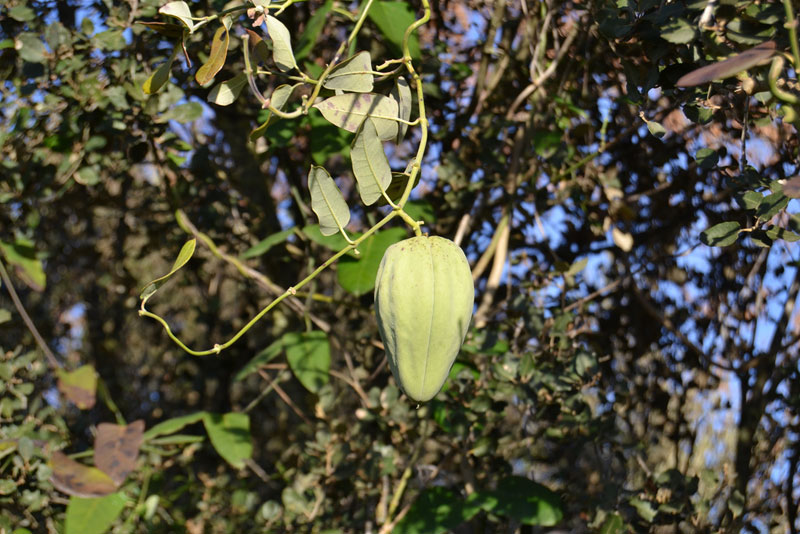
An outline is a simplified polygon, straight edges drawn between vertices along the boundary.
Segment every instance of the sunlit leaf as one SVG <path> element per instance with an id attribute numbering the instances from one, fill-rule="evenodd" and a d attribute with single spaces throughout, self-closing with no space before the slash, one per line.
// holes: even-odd
<path id="1" fill-rule="evenodd" d="M 0 241 L 0 250 L 8 263 L 14 267 L 17 274 L 30 288 L 39 291 L 45 290 L 46 282 L 46 277 L 41 260 L 36 257 L 36 251 L 32 242 L 22 238 L 17 238 L 14 243 L 9 244 Z"/>
<path id="2" fill-rule="evenodd" d="M 250 433 L 250 423 L 249 416 L 244 413 L 238 413 L 214 414 L 206 413 L 203 419 L 210 441 L 216 450 L 229 464 L 238 469 L 243 468 L 246 460 L 252 457 L 252 445 Z"/>
<path id="3" fill-rule="evenodd" d="M 285 72 L 297 67 L 296 61 L 292 49 L 290 35 L 289 31 L 283 23 L 271 15 L 266 15 L 266 22 L 269 36 L 273 43 L 273 59 L 280 70 Z"/>
<path id="4" fill-rule="evenodd" d="M 70 495 L 82 497 L 96 497 L 110 494 L 116 490 L 117 486 L 109 476 L 98 468 L 84 465 L 73 460 L 61 452 L 57 451 L 53 453 L 49 464 L 52 470 L 51 481 L 57 489 Z"/>
<path id="5" fill-rule="evenodd" d="M 205 85 L 211 82 L 224 65 L 227 56 L 227 52 L 229 45 L 229 33 L 227 28 L 223 25 L 218 28 L 213 37 L 211 45 L 211 50 L 207 60 L 197 71 L 195 77 L 197 82 L 201 85 Z"/>
<path id="6" fill-rule="evenodd" d="M 322 85 L 329 89 L 336 89 L 355 92 L 367 93 L 373 90 L 373 83 L 372 66 L 370 54 L 366 51 L 362 51 L 338 64 L 329 74 Z"/>
<path id="7" fill-rule="evenodd" d="M 126 506 L 127 499 L 122 493 L 113 493 L 107 496 L 94 498 L 71 497 L 66 509 L 64 528 L 64 534 L 104 534 L 114 522 Z"/>
<path id="8" fill-rule="evenodd" d="M 634 242 L 633 236 L 630 233 L 623 231 L 616 227 L 612 228 L 612 238 L 615 244 L 621 249 L 626 252 L 628 252 L 632 249 Z"/>
<path id="9" fill-rule="evenodd" d="M 382 192 L 386 190 L 392 179 L 392 172 L 381 141 L 372 120 L 366 119 L 363 124 L 361 129 L 357 132 L 351 148 L 351 161 L 354 174 L 362 201 L 366 205 L 370 205 L 383 196 Z"/>
<path id="10" fill-rule="evenodd" d="M 330 345 L 326 334 L 322 331 L 302 332 L 304 333 L 291 332 L 284 335 L 283 340 L 286 351 L 287 360 L 292 371 L 301 384 L 310 392 L 315 393 L 329 381 L 330 357 Z"/>
<path id="11" fill-rule="evenodd" d="M 775 41 L 767 41 L 755 47 L 721 61 L 697 69 L 681 77 L 675 84 L 679 87 L 689 87 L 707 83 L 714 80 L 727 78 L 769 60 L 775 52 L 776 46 Z"/>
<path id="12" fill-rule="evenodd" d="M 191 239 L 184 244 L 179 253 L 174 263 L 172 268 L 167 274 L 152 281 L 144 288 L 140 295 L 141 299 L 149 298 L 153 294 L 176 272 L 186 264 L 193 255 L 196 244 L 196 239 Z"/>
<path id="13" fill-rule="evenodd" d="M 121 485 L 129 474 L 135 467 L 143 437 L 144 425 L 144 420 L 138 420 L 126 426 L 107 423 L 98 424 L 94 448 L 94 465 L 107 474 L 117 485 Z"/>
<path id="14" fill-rule="evenodd" d="M 166 4 L 159 9 L 159 13 L 176 18 L 188 28 L 190 32 L 193 30 L 194 26 L 190 9 L 187 3 L 183 1 L 174 1 Z"/>
<path id="15" fill-rule="evenodd" d="M 667 41 L 676 44 L 685 44 L 694 40 L 697 34 L 697 28 L 686 20 L 681 18 L 673 20 L 662 26 L 661 31 L 661 37 Z"/>
<path id="16" fill-rule="evenodd" d="M 312 209 L 318 217 L 320 222 L 320 230 L 323 235 L 331 235 L 338 232 L 346 226 L 350 219 L 350 211 L 338 187 L 328 172 L 323 167 L 312 166 L 309 174 L 308 181 L 312 204 Z"/>
<path id="17" fill-rule="evenodd" d="M 702 232 L 700 236 L 701 242 L 709 246 L 718 246 L 722 247 L 731 245 L 736 242 L 742 226 L 737 222 L 733 221 L 728 221 L 713 226 Z"/>
<path id="18" fill-rule="evenodd" d="M 58 382 L 58 389 L 66 398 L 82 410 L 86 410 L 90 409 L 95 405 L 96 399 L 97 375 L 93 365 L 84 365 L 70 372 L 62 369 L 57 370 Z"/>
<path id="19" fill-rule="evenodd" d="M 394 99 L 382 95 L 371 93 L 362 94 L 348 93 L 349 94 L 336 95 L 314 105 L 328 121 L 339 127 L 351 132 L 356 132 L 367 117 L 373 118 L 379 138 L 383 140 L 390 140 L 396 137 L 398 130 L 397 121 L 392 119 L 398 117 L 398 104 Z"/>
<path id="20" fill-rule="evenodd" d="M 226 106 L 232 104 L 238 97 L 242 90 L 248 83 L 247 73 L 241 73 L 231 79 L 217 84 L 210 92 L 207 98 L 208 101 L 221 106 Z"/>

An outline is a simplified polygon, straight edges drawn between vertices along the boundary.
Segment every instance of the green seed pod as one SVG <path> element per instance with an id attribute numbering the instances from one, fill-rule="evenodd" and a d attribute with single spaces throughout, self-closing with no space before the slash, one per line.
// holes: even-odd
<path id="1" fill-rule="evenodd" d="M 409 397 L 418 402 L 428 401 L 438 393 L 447 377 L 467 332 L 472 315 L 474 299 L 474 286 L 470 269 L 464 253 L 458 245 L 445 238 L 420 236 L 401 241 L 389 247 L 384 254 L 378 271 L 375 288 L 375 306 L 378 325 L 391 369 L 398 383 Z"/>

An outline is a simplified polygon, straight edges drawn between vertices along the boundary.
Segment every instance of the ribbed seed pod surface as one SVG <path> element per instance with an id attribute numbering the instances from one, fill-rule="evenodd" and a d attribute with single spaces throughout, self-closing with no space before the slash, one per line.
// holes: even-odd
<path id="1" fill-rule="evenodd" d="M 408 396 L 418 402 L 425 402 L 434 397 L 441 388 L 459 351 L 469 327 L 474 304 L 474 286 L 468 262 L 461 248 L 450 240 L 439 237 L 418 236 L 396 243 L 386 250 L 379 268 L 375 288 L 375 307 L 378 325 L 391 369 L 397 381 Z"/>

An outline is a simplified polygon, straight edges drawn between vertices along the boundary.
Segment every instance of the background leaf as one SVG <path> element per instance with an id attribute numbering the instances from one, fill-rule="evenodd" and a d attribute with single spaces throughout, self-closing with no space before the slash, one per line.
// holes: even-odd
<path id="1" fill-rule="evenodd" d="M 406 230 L 402 228 L 392 228 L 387 230 L 380 231 L 367 238 L 359 245 L 360 259 L 349 257 L 344 257 L 339 261 L 337 275 L 340 285 L 347 291 L 356 295 L 363 295 L 373 290 L 380 263 L 387 248 L 393 244 L 408 237 Z"/>
<path id="2" fill-rule="evenodd" d="M 94 407 L 96 399 L 97 375 L 93 365 L 83 365 L 71 372 L 61 369 L 57 370 L 58 382 L 58 389 L 66 398 L 82 410 L 88 410 Z"/>
<path id="3" fill-rule="evenodd" d="M 244 413 L 233 412 L 220 415 L 218 414 L 205 413 L 203 419 L 210 441 L 219 454 L 231 465 L 238 469 L 244 468 L 246 460 L 252 458 L 252 445 L 250 433 L 250 423 L 249 416 Z"/>
<path id="4" fill-rule="evenodd" d="M 288 363 L 295 376 L 306 389 L 313 393 L 317 393 L 323 385 L 327 384 L 329 380 L 330 358 L 330 346 L 326 333 L 319 331 L 301 333 L 291 332 L 283 336 L 284 344 Z"/>
<path id="5" fill-rule="evenodd" d="M 113 493 L 104 497 L 92 498 L 71 497 L 67 506 L 65 520 L 65 534 L 103 534 L 108 530 L 126 506 L 127 498 L 120 493 Z"/>

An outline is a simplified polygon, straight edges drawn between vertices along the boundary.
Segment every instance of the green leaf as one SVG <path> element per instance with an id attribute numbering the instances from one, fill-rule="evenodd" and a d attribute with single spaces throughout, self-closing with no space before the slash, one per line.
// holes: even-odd
<path id="1" fill-rule="evenodd" d="M 10 17 L 19 22 L 26 22 L 34 20 L 36 17 L 34 10 L 24 5 L 18 5 L 8 9 L 7 13 Z"/>
<path id="2" fill-rule="evenodd" d="M 171 120 L 174 120 L 180 123 L 187 123 L 195 120 L 201 117 L 203 112 L 203 108 L 201 104 L 196 102 L 191 102 L 179 105 L 168 110 L 156 119 L 156 123 L 165 123 Z"/>
<path id="3" fill-rule="evenodd" d="M 410 508 L 407 514 L 397 523 L 392 531 L 395 534 L 443 534 L 451 531 L 474 516 L 480 511 L 480 507 L 474 504 L 471 500 L 466 501 L 451 490 L 443 487 L 433 487 L 422 491 Z"/>
<path id="4" fill-rule="evenodd" d="M 368 51 L 363 51 L 343 61 L 333 68 L 323 83 L 324 88 L 363 93 L 368 93 L 372 91 L 373 87 L 373 79 L 371 58 Z"/>
<path id="5" fill-rule="evenodd" d="M 350 219 L 350 212 L 342 194 L 328 172 L 322 167 L 312 165 L 309 173 L 308 184 L 311 196 L 312 209 L 320 220 L 320 230 L 323 235 L 332 235 L 342 230 L 348 223 Z"/>
<path id="6" fill-rule="evenodd" d="M 291 228 L 290 229 L 275 233 L 267 237 L 240 255 L 241 259 L 248 259 L 260 256 L 269 251 L 274 245 L 284 242 L 288 237 L 294 233 L 295 229 Z"/>
<path id="7" fill-rule="evenodd" d="M 182 247 L 174 263 L 172 268 L 167 274 L 152 281 L 143 289 L 140 295 L 140 298 L 145 299 L 151 296 L 176 272 L 184 266 L 191 258 L 195 250 L 196 244 L 196 239 L 193 238 L 185 243 Z"/>
<path id="8" fill-rule="evenodd" d="M 46 277 L 41 260 L 36 258 L 36 252 L 32 242 L 19 238 L 12 244 L 8 244 L 0 241 L 0 250 L 8 263 L 15 267 L 17 273 L 28 286 L 35 290 L 40 291 L 44 289 L 46 285 Z"/>
<path id="9" fill-rule="evenodd" d="M 782 239 L 788 242 L 794 242 L 800 240 L 800 235 L 791 231 L 790 230 L 775 226 L 772 226 L 766 233 L 767 237 L 773 240 Z"/>
<path id="10" fill-rule="evenodd" d="M 240 381 L 246 378 L 250 375 L 258 371 L 259 367 L 267 363 L 282 353 L 285 347 L 285 342 L 284 338 L 280 338 L 268 346 L 257 353 L 234 377 L 234 381 Z"/>
<path id="11" fill-rule="evenodd" d="M 124 49 L 127 45 L 127 43 L 121 30 L 107 30 L 93 35 L 92 39 L 99 47 L 105 51 L 115 51 Z"/>
<path id="12" fill-rule="evenodd" d="M 398 116 L 398 104 L 394 99 L 382 95 L 371 93 L 362 94 L 348 93 L 349 94 L 336 95 L 314 105 L 328 121 L 337 126 L 351 132 L 356 132 L 367 117 L 373 118 L 379 137 L 383 140 L 390 140 L 396 137 L 398 130 L 397 121 L 390 119 Z"/>
<path id="13" fill-rule="evenodd" d="M 311 52 L 326 21 L 326 17 L 333 7 L 333 0 L 326 0 L 326 2 L 316 10 L 309 20 L 299 40 L 295 57 L 298 61 L 304 58 Z"/>
<path id="14" fill-rule="evenodd" d="M 168 82 L 171 72 L 171 67 L 173 63 L 173 59 L 171 58 L 160 65 L 158 69 L 151 74 L 143 84 L 142 89 L 145 94 L 154 94 Z"/>
<path id="15" fill-rule="evenodd" d="M 517 476 L 512 476 L 504 479 L 499 482 L 496 490 L 480 492 L 480 496 L 475 498 L 483 509 L 494 514 L 507 517 L 528 525 L 554 526 L 563 519 L 563 510 L 558 496 L 548 488 L 526 478 Z"/>
<path id="16" fill-rule="evenodd" d="M 355 137 L 351 150 L 351 159 L 353 171 L 357 182 L 362 202 L 367 206 L 372 204 L 379 199 L 392 181 L 392 174 L 388 159 L 385 154 L 382 143 L 372 120 L 366 119 Z"/>
<path id="17" fill-rule="evenodd" d="M 181 430 L 188 425 L 196 423 L 200 421 L 207 416 L 207 412 L 202 411 L 183 416 L 169 419 L 157 424 L 148 430 L 143 435 L 143 441 L 146 442 L 159 436 L 172 434 Z"/>
<path id="18" fill-rule="evenodd" d="M 387 248 L 393 244 L 407 238 L 407 234 L 405 228 L 392 228 L 387 230 L 377 232 L 363 241 L 358 247 L 360 254 L 358 259 L 350 257 L 343 257 L 338 264 L 337 278 L 341 286 L 349 292 L 359 296 L 373 291 L 380 263 Z"/>
<path id="19" fill-rule="evenodd" d="M 661 37 L 669 42 L 677 44 L 686 44 L 694 40 L 697 34 L 697 28 L 684 19 L 676 19 L 662 26 Z"/>
<path id="20" fill-rule="evenodd" d="M 194 28 L 194 24 L 189 6 L 183 1 L 174 1 L 166 4 L 159 9 L 159 13 L 177 18 L 191 32 Z"/>
<path id="21" fill-rule="evenodd" d="M 695 157 L 699 167 L 705 170 L 709 170 L 713 168 L 717 165 L 719 158 L 718 153 L 714 150 L 710 148 L 701 148 L 696 152 Z"/>
<path id="22" fill-rule="evenodd" d="M 273 43 L 273 59 L 280 70 L 285 72 L 297 67 L 296 61 L 292 49 L 290 35 L 289 31 L 284 24 L 274 17 L 270 15 L 266 15 L 266 23 L 269 36 Z"/>
<path id="23" fill-rule="evenodd" d="M 231 79 L 217 84 L 210 92 L 206 101 L 222 106 L 226 106 L 232 104 L 240 94 L 242 90 L 248 83 L 248 81 L 246 73 L 241 73 Z"/>
<path id="24" fill-rule="evenodd" d="M 403 38 L 406 30 L 416 19 L 414 11 L 406 1 L 394 1 L 376 0 L 371 7 L 367 16 L 372 20 L 387 39 L 394 49 L 394 53 L 402 53 Z M 420 55 L 419 39 L 416 32 L 409 37 L 409 49 L 412 59 L 419 59 Z"/>
<path id="25" fill-rule="evenodd" d="M 249 416 L 244 413 L 233 412 L 220 415 L 208 413 L 204 414 L 203 421 L 212 444 L 217 451 L 229 464 L 238 469 L 244 468 L 246 460 L 252 457 L 252 445 L 250 433 L 250 423 Z"/>
<path id="26" fill-rule="evenodd" d="M 709 246 L 720 246 L 720 247 L 732 245 L 737 240 L 741 227 L 739 223 L 734 221 L 731 221 L 718 224 L 702 232 L 700 236 L 701 242 Z"/>
<path id="27" fill-rule="evenodd" d="M 629 504 L 635 509 L 641 518 L 648 522 L 652 522 L 657 514 L 657 512 L 650 501 L 644 500 L 637 497 L 634 497 L 629 500 Z"/>
<path id="28" fill-rule="evenodd" d="M 224 24 L 218 28 L 213 37 L 211 45 L 211 51 L 207 60 L 198 70 L 195 77 L 198 84 L 205 85 L 211 82 L 224 65 L 226 60 L 229 43 L 229 33 Z"/>
<path id="29" fill-rule="evenodd" d="M 604 521 L 599 530 L 599 534 L 622 534 L 624 531 L 624 525 L 622 517 L 617 514 L 614 513 L 607 515 Z"/>
<path id="30" fill-rule="evenodd" d="M 412 105 L 412 98 L 411 91 L 405 78 L 401 76 L 396 79 L 392 94 L 393 98 L 398 102 L 398 117 L 406 121 L 410 120 Z M 406 123 L 398 123 L 398 133 L 395 142 L 399 144 L 404 137 L 408 127 Z"/>
<path id="31" fill-rule="evenodd" d="M 757 191 L 746 191 L 742 196 L 742 203 L 746 210 L 756 210 L 764 199 L 764 195 Z"/>
<path id="32" fill-rule="evenodd" d="M 277 110 L 282 111 L 292 94 L 295 88 L 300 85 L 299 83 L 294 85 L 282 84 L 275 88 L 270 98 L 270 104 Z M 266 110 L 266 117 L 262 123 L 250 133 L 250 141 L 254 142 L 265 134 L 268 127 L 279 119 L 277 116 Z"/>
<path id="33" fill-rule="evenodd" d="M 282 339 L 286 348 L 286 356 L 290 367 L 295 376 L 306 389 L 313 393 L 317 393 L 329 381 L 330 359 L 330 345 L 326 334 L 322 330 L 302 333 L 291 332 L 284 335 Z"/>
<path id="34" fill-rule="evenodd" d="M 759 219 L 764 220 L 769 220 L 788 205 L 789 199 L 784 193 L 779 191 L 766 196 L 759 205 L 756 213 Z"/>
<path id="35" fill-rule="evenodd" d="M 126 506 L 127 499 L 122 493 L 113 493 L 103 497 L 91 498 L 71 497 L 67 506 L 65 518 L 65 534 L 103 534 L 108 530 Z"/>
<path id="36" fill-rule="evenodd" d="M 666 130 L 659 122 L 653 121 L 646 121 L 647 127 L 649 132 L 654 136 L 659 139 L 663 138 L 666 134 Z"/>
<path id="37" fill-rule="evenodd" d="M 431 203 L 425 200 L 410 200 L 404 207 L 404 211 L 410 216 L 417 221 L 422 220 L 429 224 L 434 223 L 436 220 L 435 211 Z"/>
<path id="38" fill-rule="evenodd" d="M 27 32 L 25 33 L 21 33 L 17 38 L 18 54 L 23 60 L 34 63 L 43 63 L 46 58 L 47 51 L 42 41 L 37 33 Z"/>
<path id="39" fill-rule="evenodd" d="M 0 324 L 10 321 L 12 316 L 10 311 L 6 309 L 2 308 L 0 308 Z"/>
<path id="40" fill-rule="evenodd" d="M 56 373 L 58 378 L 58 388 L 61 393 L 81 410 L 86 410 L 90 409 L 95 405 L 97 381 L 97 375 L 93 365 L 83 365 L 73 371 L 69 372 L 63 369 L 58 369 Z"/>

